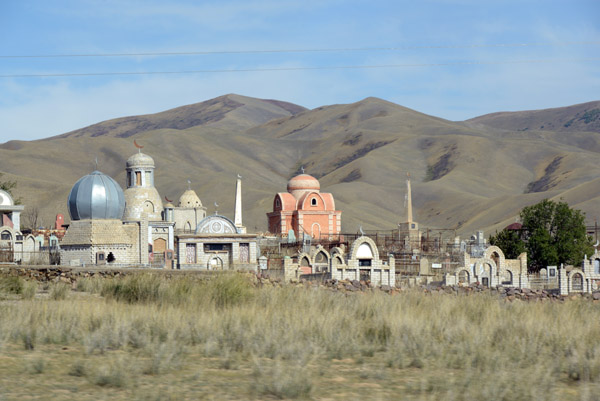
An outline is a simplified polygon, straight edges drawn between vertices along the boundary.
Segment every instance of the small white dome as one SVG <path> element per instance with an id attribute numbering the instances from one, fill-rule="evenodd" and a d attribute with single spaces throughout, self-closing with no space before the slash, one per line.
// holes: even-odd
<path id="1" fill-rule="evenodd" d="M 126 164 L 127 168 L 144 167 L 150 167 L 154 168 L 155 166 L 153 158 L 143 153 L 137 153 L 128 158 Z"/>

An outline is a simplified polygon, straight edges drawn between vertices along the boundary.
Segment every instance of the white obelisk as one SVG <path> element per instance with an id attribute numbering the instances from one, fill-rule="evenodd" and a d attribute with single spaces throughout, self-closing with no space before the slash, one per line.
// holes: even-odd
<path id="1" fill-rule="evenodd" d="M 239 233 L 246 233 L 246 229 L 243 225 L 242 220 L 242 202 L 241 179 L 242 177 L 238 174 L 237 177 L 236 187 L 235 204 L 234 219 L 234 223 Z"/>

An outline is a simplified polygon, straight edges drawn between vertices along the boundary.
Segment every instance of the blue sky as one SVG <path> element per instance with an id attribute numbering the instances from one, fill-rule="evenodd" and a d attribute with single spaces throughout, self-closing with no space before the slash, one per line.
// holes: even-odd
<path id="1" fill-rule="evenodd" d="M 244 1 L 62 0 L 50 1 L 24 0 L 0 0 L 0 76 L 0 132 L 0 143 L 15 139 L 29 140 L 53 136 L 108 119 L 130 115 L 152 113 L 230 93 L 289 101 L 311 108 L 329 104 L 350 103 L 373 95 L 428 114 L 459 121 L 489 112 L 557 107 L 600 99 L 600 2 L 596 0 L 534 1 L 444 1 L 312 0 L 294 1 L 274 0 Z M 372 49 L 349 51 L 214 54 L 175 56 L 12 58 L 7 56 L 137 53 L 212 52 L 261 50 L 336 49 Z M 293 71 L 264 71 L 176 74 L 51 77 L 17 77 L 13 75 L 261 69 L 301 68 Z M 376 66 L 397 65 L 393 68 L 331 69 L 301 69 L 341 66 Z M 501 44 L 520 44 L 524 46 L 495 46 Z M 372 50 L 376 48 L 397 48 L 393 50 Z"/>

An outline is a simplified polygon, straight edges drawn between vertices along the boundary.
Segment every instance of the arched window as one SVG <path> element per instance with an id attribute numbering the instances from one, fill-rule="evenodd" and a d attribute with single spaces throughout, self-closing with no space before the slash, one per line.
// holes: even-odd
<path id="1" fill-rule="evenodd" d="M 506 285 L 512 285 L 512 272 L 508 270 L 504 270 L 501 274 L 501 280 L 502 280 L 501 284 Z"/>
<path id="2" fill-rule="evenodd" d="M 572 277 L 572 291 L 583 291 L 583 276 L 579 273 L 575 273 Z"/>
<path id="3" fill-rule="evenodd" d="M 281 207 L 281 202 L 279 198 L 277 197 L 275 200 L 275 209 L 279 210 Z"/>
<path id="4" fill-rule="evenodd" d="M 113 253 L 111 251 L 107 256 L 106 261 L 109 263 L 111 263 L 115 261 L 116 259 Z"/>
<path id="5" fill-rule="evenodd" d="M 459 283 L 469 284 L 469 273 L 465 270 L 461 270 L 459 273 L 458 277 Z"/>
<path id="6" fill-rule="evenodd" d="M 595 259 L 593 265 L 593 270 L 595 274 L 600 274 L 600 259 Z"/>
<path id="7" fill-rule="evenodd" d="M 362 243 L 358 248 L 357 253 L 356 255 L 357 259 L 372 259 L 373 257 L 373 253 L 371 247 L 368 243 Z"/>
<path id="8" fill-rule="evenodd" d="M 154 213 L 154 205 L 152 202 L 147 200 L 147 201 L 144 202 L 144 211 L 148 213 Z"/>
<path id="9" fill-rule="evenodd" d="M 1 241 L 2 240 L 9 241 L 13 238 L 12 237 L 9 231 L 3 231 L 0 236 Z"/>
<path id="10" fill-rule="evenodd" d="M 495 263 L 497 268 L 499 269 L 500 267 L 500 258 L 498 253 L 497 252 L 493 252 L 491 256 L 491 259 L 494 260 Z"/>
<path id="11" fill-rule="evenodd" d="M 318 263 L 328 263 L 328 259 L 325 253 L 321 251 L 315 257 L 315 262 Z"/>
<path id="12" fill-rule="evenodd" d="M 317 206 L 317 199 L 313 197 L 311 200 L 311 206 Z"/>

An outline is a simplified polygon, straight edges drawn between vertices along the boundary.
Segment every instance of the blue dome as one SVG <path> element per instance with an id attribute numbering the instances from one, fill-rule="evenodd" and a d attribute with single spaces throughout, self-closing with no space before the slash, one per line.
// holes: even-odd
<path id="1" fill-rule="evenodd" d="M 98 171 L 95 171 L 90 174 L 83 177 L 76 182 L 71 191 L 68 198 L 68 207 L 71 220 L 94 219 L 121 219 L 123 215 L 125 206 L 125 200 L 122 188 L 119 185 L 114 179 Z"/>

